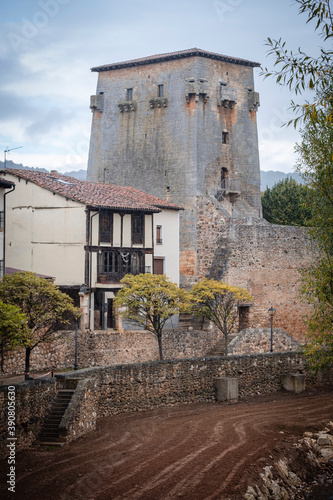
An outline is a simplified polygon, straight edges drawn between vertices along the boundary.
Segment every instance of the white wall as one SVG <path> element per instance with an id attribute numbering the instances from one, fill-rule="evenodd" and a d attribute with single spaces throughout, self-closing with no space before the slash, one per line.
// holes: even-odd
<path id="1" fill-rule="evenodd" d="M 85 256 L 84 249 L 86 234 L 86 222 L 85 205 L 67 199 L 55 194 L 32 183 L 7 174 L 5 178 L 16 183 L 16 190 L 7 197 L 6 216 L 7 223 L 6 234 L 6 266 L 34 272 L 55 277 L 55 283 L 59 285 L 81 285 L 84 281 L 84 270 Z"/>
<path id="2" fill-rule="evenodd" d="M 175 283 L 179 284 L 179 212 L 176 210 L 163 209 L 161 213 L 154 214 L 154 257 L 159 257 L 164 258 L 164 273 Z M 156 225 L 162 225 L 162 244 L 156 244 Z"/>

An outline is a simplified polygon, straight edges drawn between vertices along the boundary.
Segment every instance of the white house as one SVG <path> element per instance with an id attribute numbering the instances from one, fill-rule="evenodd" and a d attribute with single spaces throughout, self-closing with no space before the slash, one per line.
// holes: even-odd
<path id="1" fill-rule="evenodd" d="M 82 309 L 81 328 L 100 329 L 116 327 L 112 304 L 121 278 L 127 273 L 137 274 L 146 272 L 163 273 L 179 284 L 179 206 L 140 191 L 134 188 L 83 181 L 56 173 L 7 169 L 0 172 L 7 183 L 15 183 L 15 190 L 7 200 L 6 215 L 6 267 L 51 276 L 62 291 L 67 292 Z"/>
<path id="2" fill-rule="evenodd" d="M 6 195 L 14 191 L 15 187 L 14 182 L 0 178 L 0 278 L 2 278 L 4 273 L 5 265 L 5 259 L 6 251 L 5 253 L 6 237 L 6 229 L 5 224 L 6 216 L 5 218 L 6 212 Z"/>

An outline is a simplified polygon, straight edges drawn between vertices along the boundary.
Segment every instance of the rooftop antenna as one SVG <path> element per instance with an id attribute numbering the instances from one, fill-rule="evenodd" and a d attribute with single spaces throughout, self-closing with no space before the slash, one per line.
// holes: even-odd
<path id="1" fill-rule="evenodd" d="M 4 150 L 4 168 L 6 168 L 6 154 L 11 151 L 14 150 L 18 149 L 23 147 L 24 146 L 20 146 L 18 147 L 17 147 L 9 149 L 8 148 Z"/>

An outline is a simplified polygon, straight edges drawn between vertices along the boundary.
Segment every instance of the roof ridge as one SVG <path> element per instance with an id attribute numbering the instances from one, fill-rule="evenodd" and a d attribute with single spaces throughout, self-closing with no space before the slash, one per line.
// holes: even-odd
<path id="1" fill-rule="evenodd" d="M 93 208 L 111 208 L 147 211 L 150 212 L 159 212 L 161 208 L 165 208 L 181 210 L 182 207 L 129 186 L 122 186 L 113 184 L 97 183 L 82 180 L 53 171 L 49 172 L 44 172 L 20 169 L 3 169 L 0 173 L 13 175 L 31 182 L 43 188 L 77 202 L 82 203 Z"/>
<path id="2" fill-rule="evenodd" d="M 236 57 L 221 54 L 214 52 L 206 51 L 195 46 L 194 48 L 178 51 L 153 55 L 135 59 L 112 63 L 91 68 L 91 72 L 98 72 L 117 69 L 125 67 L 135 66 L 155 63 L 169 60 L 195 56 L 197 55 L 203 57 L 215 59 L 254 67 L 260 66 L 260 63 Z"/>

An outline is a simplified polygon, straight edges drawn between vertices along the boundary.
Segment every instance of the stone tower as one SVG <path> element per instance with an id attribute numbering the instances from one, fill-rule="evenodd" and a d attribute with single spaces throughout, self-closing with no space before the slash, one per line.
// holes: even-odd
<path id="1" fill-rule="evenodd" d="M 206 207 L 213 205 L 224 220 L 247 217 L 261 218 L 260 177 L 256 114 L 259 104 L 259 95 L 254 89 L 253 69 L 258 63 L 195 49 L 159 55 L 96 67 L 91 70 L 99 73 L 96 95 L 92 96 L 90 105 L 93 115 L 88 168 L 88 180 L 131 186 L 171 201 L 184 207 L 180 222 L 180 263 L 181 283 L 186 286 L 197 280 L 200 275 L 198 264 L 200 258 L 198 241 L 203 239 L 203 213 Z"/>

